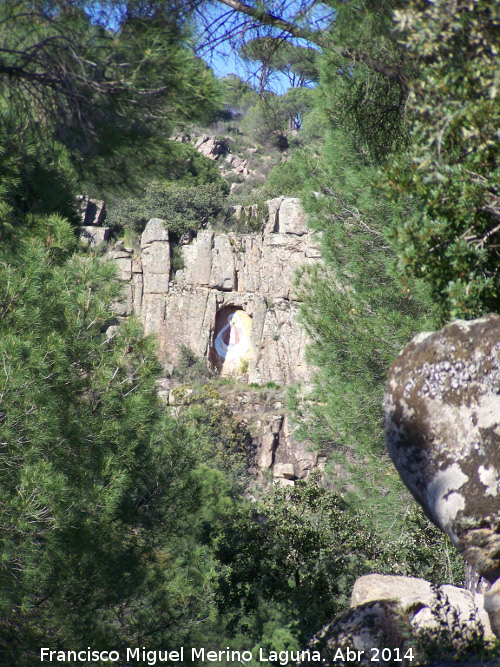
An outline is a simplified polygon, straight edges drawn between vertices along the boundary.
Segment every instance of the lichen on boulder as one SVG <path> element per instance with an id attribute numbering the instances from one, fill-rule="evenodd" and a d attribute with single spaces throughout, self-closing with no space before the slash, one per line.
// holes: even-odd
<path id="1" fill-rule="evenodd" d="M 437 332 L 419 335 L 405 347 L 394 363 L 389 375 L 384 401 L 384 413 L 387 447 L 394 464 L 406 485 L 432 521 L 447 534 L 468 563 L 491 583 L 500 578 L 500 316 L 491 314 L 474 321 L 455 321 Z M 496 633 L 500 630 L 500 624 L 491 621 Z"/>

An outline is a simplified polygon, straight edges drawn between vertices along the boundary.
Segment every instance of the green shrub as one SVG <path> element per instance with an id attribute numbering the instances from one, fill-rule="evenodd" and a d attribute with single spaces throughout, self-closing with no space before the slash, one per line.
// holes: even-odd
<path id="1" fill-rule="evenodd" d="M 260 233 L 267 219 L 267 208 L 262 201 L 254 204 L 252 210 L 243 210 L 239 218 L 235 222 L 233 226 L 239 233 Z"/>
<path id="2" fill-rule="evenodd" d="M 244 179 L 242 175 L 238 174 L 239 173 L 229 172 L 224 178 L 226 182 L 230 185 L 234 183 L 242 183 Z"/>
<path id="3" fill-rule="evenodd" d="M 420 506 L 414 503 L 407 511 L 403 519 L 400 537 L 392 546 L 393 553 L 387 557 L 391 563 L 391 570 L 394 574 L 422 578 L 436 585 L 447 584 L 458 586 L 465 586 L 464 577 L 465 573 L 463 560 L 446 536 L 426 518 Z"/>
<path id="4" fill-rule="evenodd" d="M 175 272 L 184 268 L 184 261 L 180 251 L 180 245 L 173 245 L 171 252 L 171 265 L 172 273 L 175 274 Z"/>
<path id="5" fill-rule="evenodd" d="M 138 232 L 142 232 L 148 220 L 154 217 L 161 218 L 166 221 L 166 228 L 178 236 L 189 230 L 196 231 L 205 227 L 219 218 L 225 217 L 227 210 L 225 199 L 228 187 L 224 182 L 201 185 L 178 185 L 174 183 L 165 183 L 153 181 L 146 188 L 143 198 L 131 198 L 123 200 L 116 206 L 112 222 L 116 226 L 123 228 L 130 228 Z"/>
<path id="6" fill-rule="evenodd" d="M 299 163 L 293 159 L 276 165 L 270 173 L 268 178 L 265 184 L 262 188 L 262 192 L 265 196 L 273 198 L 280 196 L 298 196 L 301 191 L 303 183 L 303 178 Z"/>
<path id="7" fill-rule="evenodd" d="M 87 158 L 84 165 L 79 166 L 79 179 L 85 191 L 108 201 L 108 213 L 113 213 L 114 208 L 123 197 L 139 197 L 150 182 L 155 181 L 176 183 L 180 185 L 203 185 L 221 180 L 217 164 L 212 160 L 199 153 L 194 147 L 186 143 L 169 140 L 155 134 L 143 136 L 134 132 L 130 131 L 129 142 L 117 149 L 110 151 L 101 151 L 98 155 Z M 123 142 L 123 137 L 115 139 L 111 136 L 109 144 L 119 141 Z M 138 142 L 142 148 L 137 150 Z"/>
<path id="8" fill-rule="evenodd" d="M 231 489 L 237 494 L 243 493 L 248 483 L 247 469 L 249 464 L 247 451 L 248 433 L 243 423 L 239 421 L 222 398 L 213 382 L 209 381 L 202 386 L 196 386 L 194 381 L 191 386 L 177 388 L 176 393 L 176 402 L 180 409 L 178 418 L 180 423 L 193 437 L 193 452 L 204 476 L 209 475 L 208 469 L 221 471 L 225 476 L 225 484 L 229 483 Z M 197 360 L 205 361 L 194 355 L 189 349 L 184 348 L 184 354 L 194 362 L 188 369 L 188 371 L 195 367 Z"/>
<path id="9" fill-rule="evenodd" d="M 370 517 L 364 513 L 353 511 L 338 494 L 321 487 L 317 474 L 312 473 L 307 482 L 299 481 L 292 487 L 281 488 L 273 486 L 262 502 L 254 503 L 249 507 L 240 506 L 229 512 L 220 526 L 205 522 L 205 537 L 220 565 L 216 599 L 221 611 L 233 613 L 235 620 L 258 608 L 260 600 L 286 606 L 296 623 L 293 633 L 299 644 L 304 645 L 311 634 L 335 616 L 348 602 L 352 585 L 358 576 L 371 571 L 383 557 L 380 541 L 376 539 L 370 528 Z"/>
<path id="10" fill-rule="evenodd" d="M 239 373 L 243 375 L 247 373 L 248 371 L 249 365 L 249 361 L 248 359 L 244 359 L 240 362 Z"/>
<path id="11" fill-rule="evenodd" d="M 442 661 L 457 663 L 462 662 L 467 659 L 498 657 L 498 647 L 486 647 L 484 635 L 484 629 L 479 619 L 473 614 L 467 618 L 463 618 L 458 610 L 452 606 L 447 596 L 439 586 L 433 583 L 432 588 L 437 600 L 431 608 L 434 625 L 423 629 L 417 637 L 417 650 L 419 658 L 432 665 Z"/>
<path id="12" fill-rule="evenodd" d="M 180 357 L 177 365 L 172 374 L 173 377 L 180 379 L 184 382 L 195 382 L 209 379 L 212 374 L 210 370 L 207 366 L 206 361 L 203 357 L 196 355 L 187 345 L 180 345 Z"/>

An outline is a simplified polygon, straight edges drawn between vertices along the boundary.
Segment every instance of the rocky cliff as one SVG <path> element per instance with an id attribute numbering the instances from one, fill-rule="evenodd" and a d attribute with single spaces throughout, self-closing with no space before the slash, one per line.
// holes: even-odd
<path id="1" fill-rule="evenodd" d="M 320 257 L 318 241 L 306 227 L 304 214 L 297 199 L 278 198 L 267 202 L 267 220 L 262 234 L 217 233 L 209 230 L 199 232 L 196 238 L 180 247 L 184 267 L 174 273 L 171 266 L 171 242 L 161 220 L 152 218 L 142 235 L 140 253 L 125 247 L 117 247 L 107 255 L 117 264 L 119 277 L 124 283 L 124 300 L 115 306 L 117 315 L 125 316 L 135 311 L 142 321 L 146 332 L 157 336 L 161 361 L 168 370 L 178 363 L 181 346 L 188 346 L 195 354 L 206 358 L 208 364 L 222 374 L 245 375 L 248 382 L 262 384 L 272 382 L 282 385 L 311 380 L 311 369 L 305 359 L 306 333 L 298 321 L 298 304 L 294 288 L 295 270 L 302 265 L 318 261 Z"/>
<path id="2" fill-rule="evenodd" d="M 123 298 L 113 306 L 118 320 L 135 312 L 142 322 L 146 333 L 157 336 L 160 359 L 169 376 L 180 360 L 182 346 L 187 346 L 217 374 L 237 376 L 246 388 L 224 398 L 252 437 L 254 453 L 249 471 L 257 476 L 272 467 L 274 476 L 284 484 L 293 484 L 294 479 L 303 478 L 318 464 L 317 455 L 295 441 L 292 427 L 284 405 L 284 388 L 294 382 L 309 383 L 313 370 L 305 358 L 307 336 L 298 319 L 299 302 L 294 285 L 296 268 L 320 261 L 319 241 L 313 233 L 307 230 L 305 216 L 298 199 L 280 197 L 266 202 L 262 233 L 244 234 L 200 231 L 196 238 L 181 240 L 179 250 L 184 268 L 174 271 L 172 267 L 173 242 L 161 219 L 150 219 L 140 239 L 140 246 L 127 248 L 121 240 L 105 256 L 116 264 L 118 276 L 124 286 Z M 258 391 L 247 386 L 252 383 L 277 385 L 275 400 L 262 402 Z M 83 238 L 95 244 L 105 237 L 98 224 L 82 227 Z M 168 402 L 172 402 L 174 381 L 166 379 L 160 383 L 159 390 Z M 237 207 L 234 215 L 257 215 L 257 209 Z M 112 335 L 116 328 L 111 326 L 107 335 Z"/>

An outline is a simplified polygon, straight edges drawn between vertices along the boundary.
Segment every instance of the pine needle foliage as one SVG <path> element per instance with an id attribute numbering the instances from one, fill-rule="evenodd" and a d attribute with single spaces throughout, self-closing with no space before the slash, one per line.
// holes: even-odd
<path id="1" fill-rule="evenodd" d="M 35 227 L 39 224 L 43 225 L 48 216 L 56 214 L 76 223 L 76 176 L 67 152 L 61 145 L 57 151 L 48 150 L 43 146 L 34 142 L 18 142 L 14 126 L 8 126 L 4 132 L 0 131 L 0 244 L 6 247 L 12 247 L 18 237 L 32 234 Z"/>
<path id="2" fill-rule="evenodd" d="M 186 515 L 197 506 L 197 483 L 191 475 L 193 465 L 183 430 L 164 416 L 154 385 L 160 369 L 152 340 L 143 337 L 141 327 L 132 318 L 121 326 L 119 335 L 108 340 L 104 332 L 110 320 L 110 303 L 122 294 L 112 266 L 93 256 L 71 256 L 71 247 L 53 254 L 49 242 L 38 237 L 22 243 L 15 258 L 4 251 L 0 263 L 0 506 L 3 512 L 0 539 L 0 649 L 3 664 L 28 667 L 38 660 L 39 646 L 60 646 L 86 649 L 90 642 L 110 650 L 141 643 L 147 635 L 161 642 L 185 632 L 200 612 L 204 599 L 192 581 L 192 568 L 167 568 L 158 555 L 169 543 L 174 551 L 176 535 Z"/>
<path id="3" fill-rule="evenodd" d="M 120 130 L 126 133 L 138 122 L 147 124 L 159 119 L 171 121 L 214 112 L 218 88 L 215 78 L 202 61 L 194 56 L 185 22 L 174 3 L 153 6 L 136 2 L 106 3 L 59 0 L 44 2 L 20 0 L 9 0 L 0 6 L 0 122 L 6 117 L 17 121 L 19 134 L 35 130 L 46 139 L 54 136 L 84 156 L 107 144 L 110 136 L 116 141 Z"/>
<path id="4" fill-rule="evenodd" d="M 406 115 L 406 104 L 408 93 L 408 84 L 418 72 L 413 59 L 409 58 L 403 46 L 394 37 L 393 12 L 405 3 L 398 0 L 364 0 L 360 2 L 347 2 L 331 0 L 330 4 L 336 9 L 335 19 L 332 23 L 319 65 L 322 91 L 330 100 L 324 108 L 332 125 L 347 132 L 357 149 L 368 154 L 370 158 L 382 163 L 391 153 L 409 146 L 409 127 Z"/>
<path id="5" fill-rule="evenodd" d="M 385 452 L 381 402 L 388 370 L 400 350 L 417 332 L 436 328 L 432 303 L 423 286 L 415 282 L 403 287 L 394 271 L 395 257 L 387 238 L 390 220 L 402 213 L 389 205 L 373 186 L 378 168 L 369 163 L 341 131 L 330 132 L 324 147 L 315 154 L 304 151 L 298 155 L 305 184 L 303 200 L 312 226 L 320 232 L 324 264 L 304 268 L 297 282 L 302 301 L 302 319 L 310 336 L 309 359 L 317 367 L 313 394 L 300 397 L 296 392 L 292 397 L 292 405 L 300 425 L 299 434 L 310 439 L 319 450 L 331 457 L 331 482 L 348 491 L 361 503 L 376 501 L 380 508 L 376 518 L 387 529 L 401 513 L 402 488 Z M 386 469 L 382 479 L 380 475 L 381 464 Z M 379 501 L 380 493 L 385 497 L 382 507 Z"/>
<path id="6" fill-rule="evenodd" d="M 211 70 L 194 53 L 192 36 L 177 3 L 100 2 L 73 0 L 35 1 L 9 0 L 0 5 L 0 133 L 12 136 L 23 149 L 36 144 L 40 152 L 58 157 L 64 147 L 79 178 L 80 186 L 102 197 L 136 194 L 153 178 L 174 178 L 179 154 L 187 152 L 169 145 L 168 138 L 176 124 L 194 120 L 208 121 L 218 110 L 222 102 L 222 90 Z M 184 166 L 182 173 L 191 171 Z"/>

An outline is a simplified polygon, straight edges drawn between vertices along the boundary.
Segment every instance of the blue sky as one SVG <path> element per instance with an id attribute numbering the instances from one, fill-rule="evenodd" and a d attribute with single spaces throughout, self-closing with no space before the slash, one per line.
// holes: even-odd
<path id="1" fill-rule="evenodd" d="M 210 53 L 201 54 L 204 59 L 212 68 L 217 77 L 221 77 L 231 74 L 235 74 L 245 79 L 249 80 L 257 74 L 258 63 L 248 63 L 239 58 L 235 49 L 230 47 L 227 43 L 223 43 L 220 48 L 215 49 Z M 94 21 L 105 25 L 110 28 L 117 29 L 120 22 L 120 6 L 104 0 L 97 7 L 99 8 L 91 14 Z M 322 29 L 332 22 L 332 9 L 320 3 L 314 7 L 310 19 L 316 28 Z M 286 76 L 280 73 L 274 73 L 272 83 L 272 90 L 279 94 L 283 94 L 291 86 Z M 213 24 L 227 12 L 227 6 L 213 2 L 210 7 L 210 12 L 213 17 Z M 289 5 L 289 10 L 284 17 L 290 19 L 293 14 L 293 8 L 296 3 L 292 1 Z M 294 40 L 294 43 L 304 46 L 313 46 L 304 40 Z M 224 22 L 220 26 L 220 31 L 224 32 Z"/>
<path id="2" fill-rule="evenodd" d="M 208 64 L 211 66 L 216 76 L 221 77 L 230 74 L 235 74 L 244 79 L 249 78 L 249 66 L 234 54 L 230 56 L 226 57 L 219 55 L 210 60 L 207 59 Z M 290 86 L 289 82 L 286 76 L 280 73 L 276 73 L 273 77 L 273 91 L 281 95 L 285 93 Z M 256 70 L 258 66 L 257 64 L 252 64 L 250 69 Z"/>
<path id="3" fill-rule="evenodd" d="M 258 63 L 248 63 L 239 58 L 235 49 L 230 47 L 227 43 L 222 42 L 211 52 L 202 53 L 203 57 L 213 69 L 215 74 L 220 77 L 230 74 L 235 74 L 248 80 L 254 72 L 254 75 L 258 68 Z M 308 19 L 310 25 L 317 29 L 324 29 L 331 24 L 335 11 L 319 2 L 313 9 Z M 209 10 L 210 14 L 211 26 L 219 25 L 218 31 L 221 35 L 228 26 L 224 22 L 218 23 L 227 12 L 228 7 L 217 3 L 212 3 Z M 278 73 L 273 77 L 272 90 L 282 95 L 290 85 L 286 76 Z M 298 9 L 299 2 L 291 1 L 288 6 L 288 10 L 283 18 L 292 19 L 296 9 Z M 314 46 L 304 40 L 293 39 L 293 43 L 303 46 Z M 246 39 L 257 36 L 256 32 L 248 30 L 245 35 Z M 282 38 L 284 34 L 279 30 L 279 34 Z"/>

